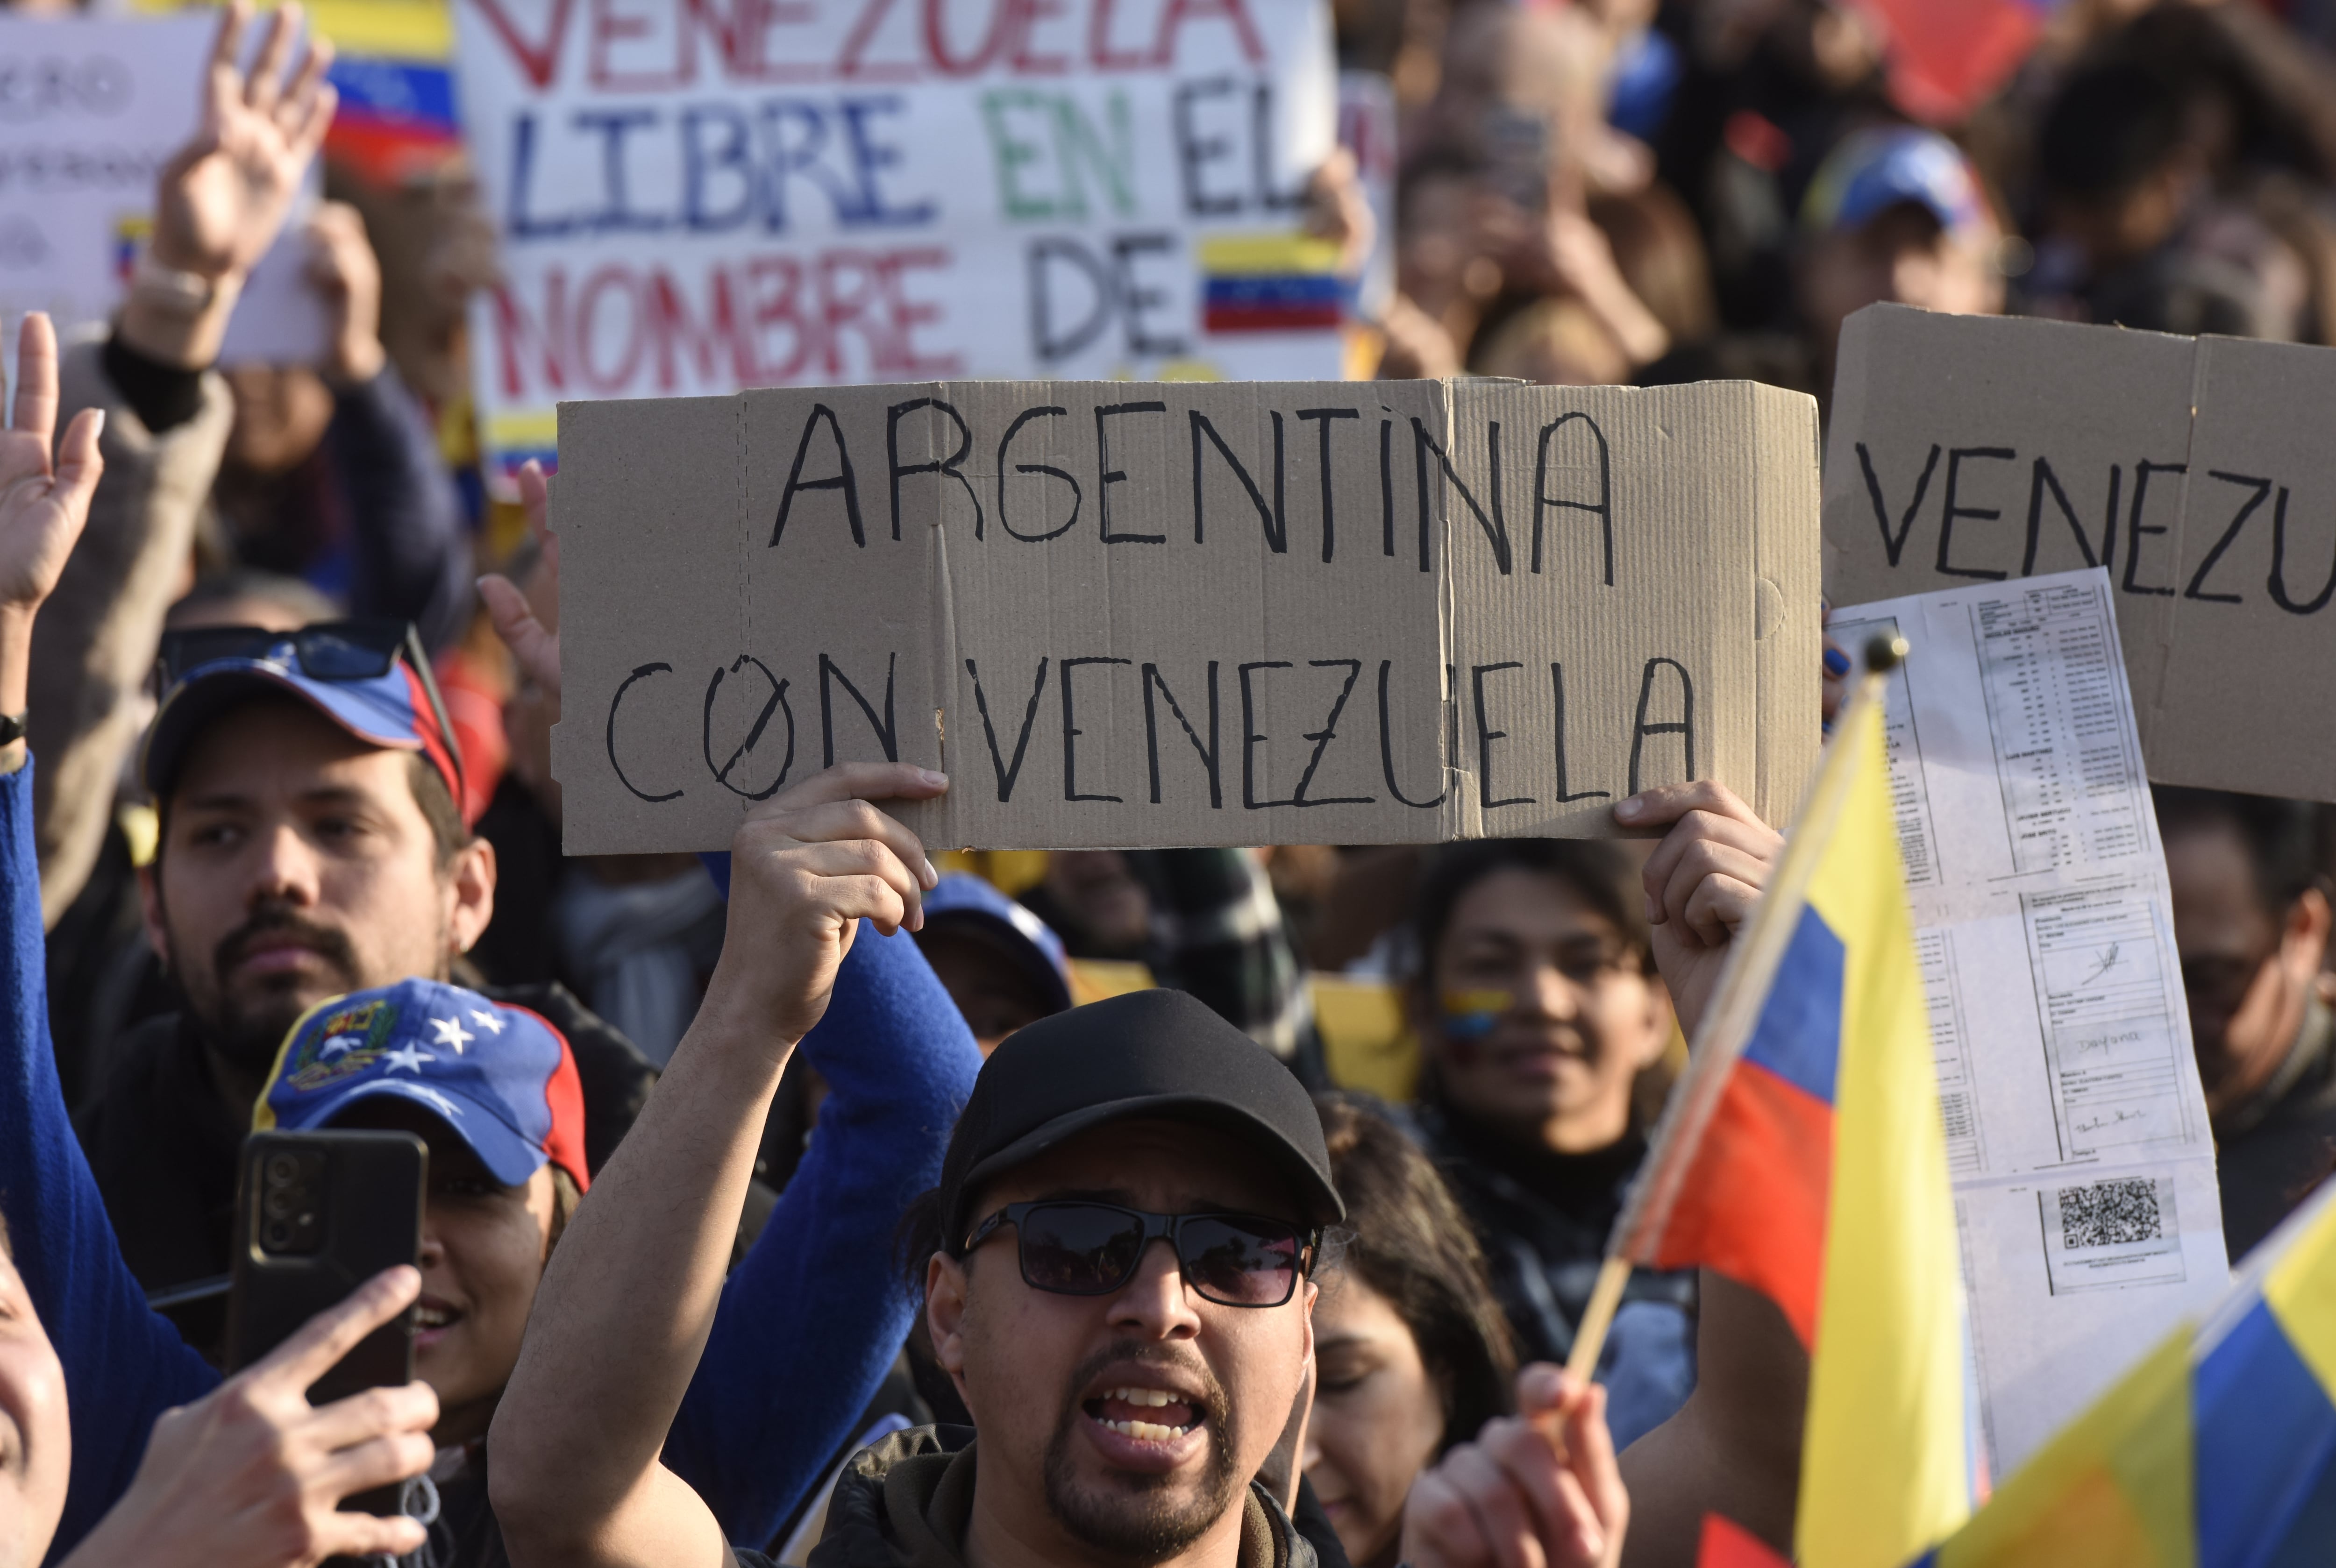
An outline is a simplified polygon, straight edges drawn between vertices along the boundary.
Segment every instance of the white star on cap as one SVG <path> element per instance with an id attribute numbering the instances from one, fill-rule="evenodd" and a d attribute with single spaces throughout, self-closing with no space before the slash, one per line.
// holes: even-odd
<path id="1" fill-rule="evenodd" d="M 470 1017 L 482 1028 L 492 1033 L 499 1036 L 506 1026 L 506 1021 L 489 1011 L 474 1009 L 470 1011 Z"/>
<path id="2" fill-rule="evenodd" d="M 408 1045 L 386 1052 L 382 1059 L 387 1070 L 393 1071 L 402 1069 L 419 1075 L 421 1063 L 439 1060 L 433 1054 L 423 1050 L 417 1046 Z"/>
<path id="3" fill-rule="evenodd" d="M 459 1019 L 433 1017 L 428 1021 L 439 1033 L 433 1043 L 452 1046 L 458 1055 L 462 1053 L 464 1047 L 476 1037 L 462 1028 Z"/>

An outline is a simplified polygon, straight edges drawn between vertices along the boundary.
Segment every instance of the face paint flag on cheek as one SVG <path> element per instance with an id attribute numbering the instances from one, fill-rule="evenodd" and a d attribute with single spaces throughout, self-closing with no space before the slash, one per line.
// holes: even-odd
<path id="1" fill-rule="evenodd" d="M 1479 1040 L 1491 1033 L 1501 1016 L 1514 1005 L 1514 996 L 1509 992 L 1494 990 L 1450 990 L 1441 993 L 1440 1007 L 1444 1032 L 1454 1040 Z"/>

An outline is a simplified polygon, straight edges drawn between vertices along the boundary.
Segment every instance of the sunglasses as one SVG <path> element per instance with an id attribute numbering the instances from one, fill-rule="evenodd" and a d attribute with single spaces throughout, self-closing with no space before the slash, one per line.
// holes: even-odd
<path id="1" fill-rule="evenodd" d="M 453 731 L 416 627 L 405 621 L 375 617 L 315 623 L 290 632 L 245 625 L 195 628 L 164 633 L 158 655 L 158 687 L 164 697 L 196 671 L 224 661 L 245 660 L 282 665 L 288 661 L 311 680 L 355 683 L 385 677 L 402 659 L 416 674 L 441 737 L 459 773 L 462 763 Z"/>
<path id="2" fill-rule="evenodd" d="M 968 1254 L 1006 1224 L 1017 1228 L 1022 1280 L 1032 1288 L 1057 1294 L 1093 1296 L 1113 1293 L 1132 1280 L 1151 1242 L 1166 1237 L 1175 1251 L 1184 1281 L 1206 1301 L 1234 1307 L 1270 1308 L 1285 1304 L 1311 1269 L 1320 1232 L 1263 1217 L 1234 1214 L 1161 1215 L 1096 1202 L 1057 1200 L 1010 1204 L 978 1223 L 959 1254 Z"/>

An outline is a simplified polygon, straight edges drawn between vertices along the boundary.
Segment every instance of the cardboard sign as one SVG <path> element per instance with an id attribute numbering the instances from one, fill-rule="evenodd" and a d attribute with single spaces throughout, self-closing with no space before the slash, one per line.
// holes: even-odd
<path id="1" fill-rule="evenodd" d="M 2038 321 L 1949 316 L 1880 305 L 1851 316 L 1843 332 L 1825 477 L 1825 585 L 1836 604 L 2099 565 L 2108 569 L 2149 777 L 2157 782 L 2336 800 L 2336 708 L 2295 698 L 2336 678 L 2336 453 L 2328 412 L 2336 407 L 2336 350 L 2234 339 L 2183 337 Z"/>
<path id="2" fill-rule="evenodd" d="M 554 520 L 563 544 L 563 717 L 553 741 L 569 853 L 724 848 L 750 806 L 833 761 L 893 759 L 949 772 L 945 800 L 905 813 L 930 844 L 1000 848 L 1426 841 L 1487 835 L 1608 835 L 1611 803 L 1642 786 L 1692 778 L 1724 780 L 1772 823 L 1788 819 L 1820 744 L 1815 404 L 1806 397 L 1745 382 L 1639 391 L 1458 382 L 1206 385 L 1051 382 L 750 392 L 727 398 L 562 404 Z"/>
<path id="3" fill-rule="evenodd" d="M 1335 246 L 1297 233 L 1306 179 L 1331 150 L 1338 97 L 1327 9 L 1319 0 L 806 0 L 786 5 L 572 5 L 567 0 L 469 0 L 458 8 L 462 118 L 501 237 L 504 281 L 474 303 L 472 344 L 485 438 L 501 462 L 550 456 L 560 400 L 721 393 L 745 387 L 1038 375 L 1204 380 L 1339 375 L 1345 281 Z"/>
<path id="4" fill-rule="evenodd" d="M 103 324 L 127 290 L 137 247 L 151 230 L 156 173 L 196 128 L 203 67 L 218 29 L 215 13 L 154 19 L 37 18 L 0 13 L 0 313 L 12 363 L 15 326 L 24 311 L 45 310 L 66 336 Z M 296 218 L 261 260 L 238 302 L 221 356 L 226 362 L 313 363 L 326 346 L 324 309 L 304 279 L 307 248 Z"/>

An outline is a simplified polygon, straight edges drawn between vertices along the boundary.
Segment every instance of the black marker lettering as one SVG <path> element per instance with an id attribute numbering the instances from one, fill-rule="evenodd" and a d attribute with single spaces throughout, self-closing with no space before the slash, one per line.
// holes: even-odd
<path id="1" fill-rule="evenodd" d="M 1953 524 L 1959 517 L 1981 520 L 1997 520 L 2001 515 L 2000 508 L 1972 508 L 1957 504 L 1961 464 L 1964 460 L 2015 460 L 2016 451 L 2003 448 L 1952 449 L 1943 502 L 1940 543 L 1936 563 L 1937 570 L 1943 575 L 1982 580 L 2004 580 L 2008 575 L 2007 571 L 1979 568 L 1959 568 L 1950 565 L 1949 555 Z"/>
<path id="2" fill-rule="evenodd" d="M 779 508 L 769 546 L 778 546 L 796 496 L 803 491 L 842 489 L 847 516 L 855 546 L 865 547 L 864 531 L 859 507 L 854 469 L 835 412 L 825 404 L 815 404 L 807 416 Z M 823 418 L 831 432 L 838 459 L 838 472 L 827 478 L 805 481 L 802 477 L 813 432 Z"/>
<path id="3" fill-rule="evenodd" d="M 1348 672 L 1322 730 L 1306 734 L 1303 738 L 1317 743 L 1290 803 L 1300 808 L 1344 804 L 1373 804 L 1372 797 L 1307 799 L 1307 791 L 1331 740 L 1336 736 L 1336 726 L 1359 674 L 1363 661 L 1357 659 L 1309 660 L 1309 667 L 1321 668 L 1345 667 Z"/>
<path id="4" fill-rule="evenodd" d="M 1566 743 L 1566 702 L 1562 664 L 1554 662 L 1551 664 L 1555 724 L 1555 759 L 1558 791 L 1557 801 L 1562 804 L 1591 798 L 1609 798 L 1609 791 L 1600 790 L 1570 791 Z"/>
<path id="5" fill-rule="evenodd" d="M 1062 712 L 1064 799 L 1067 801 L 1099 801 L 1120 802 L 1122 798 L 1113 795 L 1078 792 L 1076 782 L 1075 739 L 1085 731 L 1076 728 L 1075 721 L 1073 671 L 1078 666 L 1127 664 L 1132 662 L 1124 658 L 1095 656 L 1066 659 L 1060 662 L 1060 691 Z"/>
<path id="6" fill-rule="evenodd" d="M 1685 746 L 1686 780 L 1695 779 L 1694 695 L 1691 679 L 1685 666 L 1669 658 L 1659 657 L 1648 660 L 1642 673 L 1642 682 L 1634 725 L 1628 778 L 1629 793 L 1635 796 L 1641 790 L 1641 758 L 1643 742 L 1648 736 L 1674 733 L 1682 735 Z M 1650 724 L 1648 718 L 1658 669 L 1666 666 L 1677 672 L 1682 692 L 1681 717 L 1676 721 Z"/>
<path id="7" fill-rule="evenodd" d="M 1319 473 L 1322 531 L 1321 561 L 1329 565 L 1333 559 L 1334 536 L 1333 469 L 1331 454 L 1331 421 L 1338 420 L 1360 420 L 1360 411 L 1353 409 L 1319 408 L 1298 410 L 1295 416 L 1302 421 L 1319 421 Z M 1280 475 L 1277 460 L 1277 482 Z"/>
<path id="8" fill-rule="evenodd" d="M 1108 521 L 1108 489 L 1115 483 L 1125 482 L 1127 474 L 1109 468 L 1106 419 L 1132 413 L 1166 411 L 1165 402 L 1153 401 L 1099 406 L 1095 410 L 1097 445 L 1098 478 L 1098 521 L 1102 543 L 1165 543 L 1165 535 L 1114 534 Z M 1067 702 L 1069 684 L 1066 674 L 1063 688 Z M 1064 666 L 1066 673 L 1070 664 L 1066 661 Z"/>
<path id="9" fill-rule="evenodd" d="M 1156 685 L 1201 759 L 1208 779 L 1211 808 L 1222 808 L 1220 760 L 1218 662 L 1212 660 L 1207 664 L 1208 709 L 1208 740 L 1204 745 L 1153 663 L 1146 663 L 1141 670 L 1145 714 L 1151 803 L 1162 802 L 1161 777 L 1154 705 L 1152 692 Z"/>
<path id="10" fill-rule="evenodd" d="M 860 708 L 874 730 L 887 760 L 899 761 L 894 718 L 894 670 L 897 654 L 889 654 L 881 719 L 868 700 L 826 653 L 822 653 L 819 657 L 823 757 L 823 766 L 832 766 L 835 760 L 832 721 L 831 682 L 841 685 Z"/>
<path id="11" fill-rule="evenodd" d="M 751 663 L 773 688 L 744 740 L 718 767 L 712 757 L 711 723 L 715 699 L 726 672 L 717 664 L 706 692 L 703 717 L 703 750 L 706 766 L 716 782 L 750 800 L 768 799 L 784 783 L 793 761 L 796 731 L 791 707 L 785 701 L 788 681 L 774 678 L 772 672 L 760 660 L 743 653 L 728 668 L 727 673 L 736 674 Z M 738 763 L 756 746 L 774 711 L 784 711 L 788 740 L 783 763 L 772 783 L 760 792 L 746 790 L 730 782 L 730 774 Z"/>
<path id="12" fill-rule="evenodd" d="M 1887 507 L 1866 443 L 1860 441 L 1854 445 L 1891 567 L 1897 568 L 1913 519 L 1922 504 L 1942 449 L 1933 442 L 1897 531 L 1893 535 L 1889 522 Z"/>
<path id="13" fill-rule="evenodd" d="M 2336 565 L 2332 565 L 2329 578 L 2316 596 L 2307 603 L 2298 605 L 2288 595 L 2284 576 L 2284 560 L 2286 550 L 2286 514 L 2289 493 L 2287 487 L 2282 486 L 2279 489 L 2274 509 L 2274 532 L 2273 563 L 2268 580 L 2269 592 L 2279 607 L 2292 614 L 2306 615 L 2317 613 L 2330 603 L 2331 595 L 2336 595 Z"/>
<path id="14" fill-rule="evenodd" d="M 2098 557 L 2067 495 L 2046 457 L 2039 454 L 2033 461 L 2030 500 L 2021 576 L 2033 575 L 2037 557 L 2045 491 L 2049 488 L 2060 514 L 2073 534 L 2088 567 L 2105 564 L 2115 541 L 2117 497 L 2121 477 L 2121 466 L 2113 464 L 2110 471 L 2108 513 L 2105 522 L 2103 554 Z"/>
<path id="15" fill-rule="evenodd" d="M 1401 804 L 1416 808 L 1431 808 L 1441 805 L 1448 792 L 1449 784 L 1433 799 L 1424 801 L 1414 801 L 1403 794 L 1396 779 L 1392 752 L 1392 734 L 1390 712 L 1390 685 L 1391 660 L 1382 660 L 1378 676 L 1378 710 L 1383 774 L 1392 798 Z"/>
<path id="16" fill-rule="evenodd" d="M 2170 531 L 2166 526 L 2144 527 L 2141 521 L 2150 474 L 2154 472 L 2186 473 L 2186 464 L 2156 464 L 2146 460 L 2136 463 L 2136 482 L 2127 522 L 2127 557 L 2122 579 L 2122 587 L 2126 593 L 2145 595 L 2172 596 L 2175 591 L 2169 586 L 2136 585 L 2136 578 L 2140 563 L 2140 541 L 2143 535 L 2164 535 Z"/>
<path id="17" fill-rule="evenodd" d="M 1070 514 L 1062 525 L 1045 533 L 1025 534 L 1014 528 L 1007 514 L 1006 501 L 1007 454 L 1014 439 L 1026 424 L 1037 418 L 1065 416 L 1067 411 L 1059 405 L 1027 409 L 1015 419 L 1001 440 L 998 450 L 998 509 L 1002 528 L 1015 538 L 1031 542 L 1044 542 L 1067 532 L 1077 521 L 1082 492 L 1076 479 L 1064 469 L 1043 463 L 1014 464 L 1013 471 L 1025 474 L 1046 474 L 1068 485 L 1074 500 Z"/>
<path id="18" fill-rule="evenodd" d="M 1037 709 L 1046 682 L 1048 661 L 1045 656 L 1040 659 L 1026 712 L 1016 743 L 1011 766 L 1004 762 L 975 661 L 968 657 L 964 664 L 974 683 L 978 711 L 983 725 L 998 785 L 998 799 L 1000 803 L 1008 803 L 1025 758 Z"/>
<path id="19" fill-rule="evenodd" d="M 1259 517 L 1269 548 L 1277 555 L 1286 552 L 1286 533 L 1280 515 L 1282 450 L 1280 415 L 1274 414 L 1276 502 L 1270 508 L 1259 486 L 1208 417 L 1197 409 L 1189 411 L 1192 458 L 1192 501 L 1195 544 L 1202 542 L 1204 535 L 1204 505 L 1203 435 L 1213 444 L 1228 468 L 1239 480 Z"/>
<path id="20" fill-rule="evenodd" d="M 1236 669 L 1241 688 L 1244 741 L 1242 759 L 1242 792 L 1244 808 L 1251 809 L 1294 804 L 1294 799 L 1257 800 L 1254 794 L 1253 747 L 1268 738 L 1255 731 L 1253 711 L 1253 696 L 1251 679 L 1251 672 L 1260 669 L 1294 667 L 1289 661 L 1263 661 L 1241 663 Z"/>
<path id="21" fill-rule="evenodd" d="M 628 791 L 645 802 L 657 803 L 680 798 L 684 792 L 681 789 L 657 795 L 647 793 L 632 783 L 618 760 L 615 741 L 615 729 L 618 709 L 632 686 L 651 674 L 672 672 L 670 663 L 654 663 L 636 667 L 618 688 L 610 702 L 606 726 L 606 749 L 612 771 Z"/>
<path id="22" fill-rule="evenodd" d="M 1521 663 L 1512 661 L 1472 667 L 1472 684 L 1478 739 L 1477 747 L 1479 760 L 1478 780 L 1480 806 L 1485 811 L 1510 805 L 1534 803 L 1533 797 L 1521 797 L 1495 799 L 1491 798 L 1493 764 L 1492 749 L 1494 740 L 1507 738 L 1507 731 L 1490 729 L 1485 702 L 1484 678 L 1488 673 L 1523 668 Z"/>
<path id="23" fill-rule="evenodd" d="M 1489 422 L 1487 435 L 1491 466 L 1491 513 L 1490 517 L 1460 479 L 1444 450 L 1439 448 L 1416 415 L 1411 421 L 1415 434 L 1415 453 L 1419 508 L 1419 569 L 1430 570 L 1430 510 L 1427 456 L 1432 452 L 1440 465 L 1442 480 L 1457 492 L 1491 544 L 1499 572 L 1505 576 L 1512 571 L 1512 557 L 1503 511 L 1498 421 Z"/>
<path id="24" fill-rule="evenodd" d="M 1382 516 L 1383 554 L 1391 558 L 1395 554 L 1395 518 L 1391 470 L 1392 421 L 1382 419 L 1379 443 L 1379 473 L 1382 496 Z"/>
<path id="25" fill-rule="evenodd" d="M 975 512 L 975 537 L 978 541 L 984 537 L 985 517 L 972 483 L 959 467 L 969 453 L 973 439 L 968 426 L 954 406 L 938 398 L 923 397 L 893 405 L 888 411 L 887 433 L 891 517 L 891 537 L 897 542 L 900 537 L 900 482 L 903 478 L 919 473 L 937 473 L 956 479 L 968 495 Z M 946 415 L 957 427 L 959 439 L 957 448 L 948 458 L 935 461 L 902 465 L 900 460 L 897 428 L 904 414 L 929 406 Z"/>
<path id="26" fill-rule="evenodd" d="M 1577 410 L 1543 427 L 1539 434 L 1534 485 L 1535 501 L 1533 527 L 1531 569 L 1536 575 L 1543 570 L 1543 514 L 1546 508 L 1553 507 L 1591 513 L 1600 518 L 1602 537 L 1604 586 L 1613 586 L 1614 577 L 1610 451 L 1605 436 L 1589 414 Z M 1599 500 L 1595 503 L 1559 499 L 1546 494 L 1546 480 L 1550 467 L 1549 449 L 1552 439 L 1565 425 L 1579 419 L 1595 440 L 1599 475 Z"/>
<path id="27" fill-rule="evenodd" d="M 2184 593 L 2184 597 L 2206 602 L 2242 604 L 2244 595 L 2204 593 L 2205 579 L 2239 534 L 2246 521 L 2270 495 L 2273 480 L 2216 470 L 2209 470 L 2209 478 L 2252 489 L 2252 493 L 2244 502 L 2227 528 L 2201 562 Z"/>

